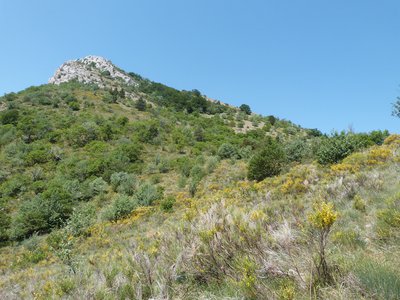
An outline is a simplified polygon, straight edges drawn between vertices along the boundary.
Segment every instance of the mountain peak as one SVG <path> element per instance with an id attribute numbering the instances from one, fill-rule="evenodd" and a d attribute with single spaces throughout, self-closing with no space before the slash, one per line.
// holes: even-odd
<path id="1" fill-rule="evenodd" d="M 135 81 L 123 71 L 117 67 L 110 61 L 100 56 L 91 55 L 75 60 L 67 61 L 58 68 L 53 76 L 49 79 L 48 83 L 57 85 L 74 80 L 84 83 L 91 84 L 95 84 L 102 88 L 115 85 L 115 83 L 130 85 L 137 85 L 137 82 Z"/>

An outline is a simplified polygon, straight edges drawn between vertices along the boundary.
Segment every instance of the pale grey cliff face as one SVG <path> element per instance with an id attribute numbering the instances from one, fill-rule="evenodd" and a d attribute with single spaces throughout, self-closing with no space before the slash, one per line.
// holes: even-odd
<path id="1" fill-rule="evenodd" d="M 57 69 L 53 77 L 49 78 L 49 83 L 54 84 L 59 84 L 73 80 L 77 80 L 82 83 L 95 84 L 102 88 L 112 86 L 114 81 L 128 85 L 137 85 L 137 82 L 114 66 L 109 60 L 99 56 L 91 56 L 93 55 L 79 59 L 65 62 L 61 67 Z"/>

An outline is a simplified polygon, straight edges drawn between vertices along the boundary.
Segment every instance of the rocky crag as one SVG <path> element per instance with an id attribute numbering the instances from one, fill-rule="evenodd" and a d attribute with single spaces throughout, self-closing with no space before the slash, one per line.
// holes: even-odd
<path id="1" fill-rule="evenodd" d="M 123 84 L 133 86 L 139 84 L 123 71 L 118 68 L 110 61 L 102 57 L 90 55 L 80 59 L 68 61 L 66 62 L 57 69 L 54 75 L 47 81 L 52 84 L 57 84 L 57 85 L 74 80 L 88 84 L 95 84 L 102 88 L 110 87 L 116 84 Z"/>

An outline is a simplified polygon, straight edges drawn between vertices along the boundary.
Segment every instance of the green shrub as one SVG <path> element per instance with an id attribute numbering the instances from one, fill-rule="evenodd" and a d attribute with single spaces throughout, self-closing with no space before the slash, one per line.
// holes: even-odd
<path id="1" fill-rule="evenodd" d="M 376 130 L 369 133 L 370 140 L 371 139 L 375 144 L 379 145 L 382 145 L 385 139 L 390 135 L 388 131 L 389 130 L 380 131 L 382 130 Z"/>
<path id="2" fill-rule="evenodd" d="M 252 151 L 252 147 L 250 146 L 247 146 L 239 148 L 237 157 L 241 159 L 247 159 L 251 157 Z"/>
<path id="3" fill-rule="evenodd" d="M 71 110 L 76 111 L 80 110 L 80 106 L 78 102 L 72 101 L 74 102 L 69 102 L 68 105 Z"/>
<path id="4" fill-rule="evenodd" d="M 219 148 L 217 153 L 220 158 L 223 159 L 237 158 L 237 150 L 232 144 L 228 143 L 223 143 Z"/>
<path id="5" fill-rule="evenodd" d="M 130 214 L 138 205 L 138 201 L 135 197 L 131 197 L 126 195 L 119 195 L 113 200 L 112 204 L 107 207 L 103 213 L 103 218 L 110 221 L 116 221 Z"/>
<path id="6" fill-rule="evenodd" d="M 267 177 L 271 177 L 279 174 L 281 171 L 285 161 L 285 154 L 281 145 L 273 139 L 269 138 L 261 151 L 252 157 L 249 163 L 248 168 L 248 178 L 251 180 L 261 181 Z"/>
<path id="7" fill-rule="evenodd" d="M 366 210 L 366 204 L 365 200 L 362 199 L 359 195 L 355 195 L 354 199 L 353 200 L 353 208 L 362 212 L 365 212 Z"/>
<path id="8" fill-rule="evenodd" d="M 198 126 L 199 127 L 196 127 L 193 133 L 193 135 L 194 139 L 198 142 L 203 142 L 205 141 L 205 137 L 203 128 Z"/>
<path id="9" fill-rule="evenodd" d="M 209 174 L 213 172 L 217 167 L 219 162 L 219 158 L 215 156 L 213 156 L 209 158 L 206 165 L 206 172 Z"/>
<path id="10" fill-rule="evenodd" d="M 138 182 L 135 175 L 133 174 L 129 174 L 125 172 L 116 172 L 118 173 L 113 173 L 110 178 L 111 185 L 113 189 L 119 193 L 120 193 L 128 195 L 133 195 L 137 187 Z"/>
<path id="11" fill-rule="evenodd" d="M 87 231 L 89 227 L 93 224 L 96 212 L 94 206 L 91 204 L 85 204 L 79 207 L 74 208 L 73 212 L 67 224 L 67 229 L 73 236 L 87 235 Z"/>
<path id="12" fill-rule="evenodd" d="M 155 138 L 159 135 L 160 130 L 159 125 L 156 121 L 144 121 L 142 122 L 137 122 L 134 127 L 135 133 L 137 138 L 140 142 L 147 143 L 153 143 Z"/>
<path id="13" fill-rule="evenodd" d="M 138 204 L 143 206 L 147 206 L 152 205 L 154 201 L 160 198 L 160 193 L 155 186 L 152 185 L 148 183 L 145 183 L 140 185 L 135 194 L 135 198 Z"/>
<path id="14" fill-rule="evenodd" d="M 28 110 L 18 121 L 17 128 L 22 138 L 26 143 L 30 143 L 36 140 L 43 139 L 48 133 L 52 131 L 52 125 L 49 119 L 43 111 L 37 111 L 33 112 Z"/>
<path id="15" fill-rule="evenodd" d="M 90 194 L 93 195 L 97 195 L 102 194 L 107 191 L 108 187 L 108 186 L 107 182 L 102 179 L 104 178 L 98 177 L 89 183 Z"/>
<path id="16" fill-rule="evenodd" d="M 25 159 L 26 163 L 28 166 L 32 166 L 36 164 L 40 164 L 45 163 L 51 160 L 52 156 L 51 158 L 50 147 L 47 145 L 42 145 L 38 147 L 37 147 L 28 153 Z"/>
<path id="17" fill-rule="evenodd" d="M 374 143 L 367 134 L 358 134 L 341 132 L 340 134 L 336 133 L 329 137 L 326 137 L 322 139 L 318 150 L 316 154 L 318 162 L 324 165 L 336 163 L 340 161 L 352 153 L 367 147 L 373 145 Z"/>
<path id="18" fill-rule="evenodd" d="M 194 197 L 198 189 L 199 182 L 200 181 L 195 178 L 192 178 L 189 182 L 189 193 L 191 197 Z"/>
<path id="19" fill-rule="evenodd" d="M 89 143 L 90 142 L 96 140 L 100 135 L 100 130 L 98 125 L 93 122 L 86 122 L 79 126 L 75 126 L 70 129 L 68 135 L 68 142 L 73 146 L 82 147 Z"/>
<path id="20" fill-rule="evenodd" d="M 321 131 L 315 128 L 313 129 L 308 129 L 307 131 L 307 135 L 310 137 L 319 137 L 323 135 Z"/>
<path id="21" fill-rule="evenodd" d="M 117 155 L 122 155 L 128 158 L 129 162 L 133 163 L 139 161 L 141 153 L 142 148 L 141 145 L 135 142 L 129 142 L 127 143 L 121 143 L 123 144 L 117 146 L 117 150 L 116 148 L 115 153 Z"/>
<path id="22" fill-rule="evenodd" d="M 12 124 L 12 125 L 16 125 L 18 122 L 19 118 L 19 114 L 18 110 L 14 109 L 9 109 L 11 110 L 7 110 L 0 113 L 0 120 L 3 125 Z"/>
<path id="23" fill-rule="evenodd" d="M 190 172 L 190 176 L 196 181 L 199 181 L 206 175 L 203 169 L 200 165 L 194 165 Z"/>
<path id="24" fill-rule="evenodd" d="M 20 240 L 29 236 L 34 233 L 43 233 L 49 231 L 49 217 L 45 209 L 42 199 L 38 195 L 34 199 L 24 202 L 21 206 L 16 216 L 13 220 L 10 232 L 10 238 L 16 240 Z"/>
<path id="25" fill-rule="evenodd" d="M 0 245 L 9 239 L 9 236 L 8 231 L 11 223 L 11 219 L 7 209 L 6 210 L 5 204 L 4 204 L 0 202 Z"/>
<path id="26" fill-rule="evenodd" d="M 288 161 L 291 162 L 302 162 L 303 159 L 310 153 L 310 149 L 306 141 L 302 139 L 296 139 L 292 141 L 285 145 L 285 153 Z"/>
<path id="27" fill-rule="evenodd" d="M 178 159 L 177 158 L 176 165 L 182 176 L 187 177 L 191 176 L 190 175 L 191 170 L 193 166 L 193 160 L 192 160 L 187 156 L 185 156 Z"/>
<path id="28" fill-rule="evenodd" d="M 135 108 L 140 111 L 146 111 L 147 106 L 146 102 L 143 98 L 139 98 L 135 103 Z"/>
<path id="29" fill-rule="evenodd" d="M 162 200 L 160 204 L 162 210 L 166 212 L 172 211 L 174 205 L 176 201 L 174 197 L 170 196 L 168 196 L 168 197 Z"/>
<path id="30" fill-rule="evenodd" d="M 0 185 L 0 196 L 6 197 L 4 196 L 14 197 L 23 192 L 26 191 L 27 188 L 30 181 L 28 177 L 24 175 L 18 174 L 16 174 Z"/>
<path id="31" fill-rule="evenodd" d="M 13 125 L 9 124 L 8 125 L 4 125 L 0 126 L 0 147 L 10 143 L 12 141 L 16 138 L 16 129 Z"/>
<path id="32" fill-rule="evenodd" d="M 27 237 L 34 233 L 48 233 L 51 229 L 63 226 L 71 214 L 73 205 L 74 198 L 69 189 L 67 188 L 65 179 L 60 178 L 56 178 L 48 183 L 47 188 L 43 193 L 29 200 L 25 200 L 21 205 L 16 215 L 13 219 L 11 229 L 11 238 L 18 240 Z"/>

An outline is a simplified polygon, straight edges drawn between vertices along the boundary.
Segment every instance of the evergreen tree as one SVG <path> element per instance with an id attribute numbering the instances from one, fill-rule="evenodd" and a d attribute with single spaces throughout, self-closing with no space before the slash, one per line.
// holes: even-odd
<path id="1" fill-rule="evenodd" d="M 271 138 L 269 138 L 266 143 L 262 150 L 251 159 L 249 163 L 248 170 L 248 178 L 251 180 L 261 181 L 267 177 L 271 177 L 279 174 L 284 164 L 285 160 L 285 154 L 283 149 L 279 143 Z"/>
<path id="2" fill-rule="evenodd" d="M 137 100 L 135 105 L 136 109 L 138 109 L 140 111 L 145 111 L 146 109 L 146 101 L 143 100 L 143 98 L 139 98 L 139 100 Z"/>
<path id="3" fill-rule="evenodd" d="M 239 108 L 240 110 L 248 115 L 250 115 L 252 112 L 250 106 L 246 104 L 242 104 Z"/>

